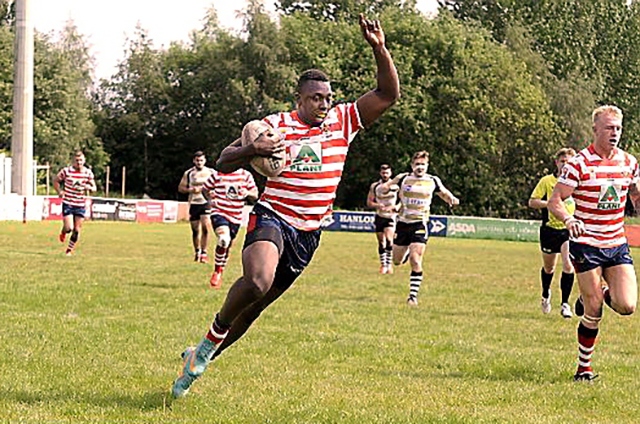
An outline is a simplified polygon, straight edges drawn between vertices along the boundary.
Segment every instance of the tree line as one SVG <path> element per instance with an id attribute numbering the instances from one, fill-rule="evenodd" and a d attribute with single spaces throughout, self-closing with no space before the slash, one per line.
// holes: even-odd
<path id="1" fill-rule="evenodd" d="M 538 178 L 553 170 L 552 154 L 561 147 L 585 148 L 591 137 L 590 113 L 597 104 L 610 103 L 620 106 L 625 114 L 624 148 L 636 153 L 640 124 L 640 14 L 636 3 L 623 0 L 441 0 L 437 17 L 427 17 L 418 12 L 414 1 L 318 0 L 305 1 L 283 0 L 278 3 L 279 21 L 274 23 L 256 0 L 245 11 L 243 32 L 235 33 L 221 28 L 213 7 L 204 16 L 202 27 L 192 31 L 189 42 L 174 42 L 167 48 L 156 48 L 145 29 L 139 27 L 125 46 L 125 56 L 112 78 L 94 81 L 92 59 L 84 38 L 70 21 L 60 34 L 36 34 L 34 151 L 39 161 L 58 167 L 66 164 L 74 149 L 84 149 L 98 179 L 104 184 L 105 167 L 110 165 L 112 185 L 119 188 L 125 166 L 127 192 L 163 199 L 178 199 L 176 187 L 195 150 L 206 151 L 211 165 L 225 146 L 238 137 L 244 122 L 293 107 L 295 84 L 300 71 L 317 67 L 330 74 L 337 101 L 353 101 L 375 86 L 375 62 L 356 25 L 359 12 L 381 19 L 401 81 L 402 99 L 371 128 L 361 133 L 352 145 L 336 202 L 337 208 L 363 209 L 367 191 L 381 163 L 389 163 L 397 173 L 409 170 L 410 156 L 419 149 L 431 152 L 430 169 L 462 200 L 457 214 L 510 218 L 535 217 L 525 204 Z M 7 124 L 0 129 L 0 149 L 10 149 L 13 65 L 13 16 L 11 0 L 0 0 L 0 112 Z M 448 213 L 440 202 L 434 202 L 434 213 Z"/>

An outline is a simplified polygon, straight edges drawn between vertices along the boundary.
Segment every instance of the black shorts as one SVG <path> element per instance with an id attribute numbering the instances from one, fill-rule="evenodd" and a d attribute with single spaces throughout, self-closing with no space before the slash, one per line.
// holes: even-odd
<path id="1" fill-rule="evenodd" d="M 226 218 L 220 215 L 214 214 L 210 217 L 214 228 L 215 229 L 221 226 L 225 226 L 229 227 L 229 229 L 231 240 L 235 239 L 238 233 L 240 226 L 239 224 L 232 223 Z"/>
<path id="2" fill-rule="evenodd" d="M 617 246 L 609 248 L 599 248 L 588 245 L 570 241 L 569 249 L 570 251 L 570 258 L 574 266 L 576 273 L 582 273 L 600 267 L 604 269 L 614 266 L 625 264 L 633 265 L 633 260 L 630 254 L 629 247 L 627 243 Z"/>
<path id="3" fill-rule="evenodd" d="M 566 229 L 559 230 L 544 225 L 540 227 L 539 238 L 541 251 L 548 254 L 561 253 L 561 247 L 565 242 L 569 240 L 569 231 Z"/>
<path id="4" fill-rule="evenodd" d="M 209 216 L 211 211 L 208 203 L 203 204 L 191 204 L 189 209 L 190 221 L 195 221 L 200 220 L 201 216 Z"/>
<path id="5" fill-rule="evenodd" d="M 319 245 L 321 230 L 308 231 L 298 230 L 284 221 L 272 211 L 257 203 L 250 215 L 243 249 L 258 241 L 272 241 L 276 246 L 280 254 L 280 259 L 278 263 L 274 280 L 274 285 L 283 291 L 289 288 L 310 262 Z"/>
<path id="6" fill-rule="evenodd" d="M 382 217 L 376 214 L 374 220 L 375 232 L 380 233 L 378 232 L 383 232 L 385 228 L 391 228 L 395 226 L 395 219 Z"/>
<path id="7" fill-rule="evenodd" d="M 409 223 L 399 222 L 396 225 L 396 230 L 394 238 L 394 245 L 401 246 L 408 246 L 412 243 L 419 243 L 426 244 L 429 236 L 428 227 L 424 222 Z"/>

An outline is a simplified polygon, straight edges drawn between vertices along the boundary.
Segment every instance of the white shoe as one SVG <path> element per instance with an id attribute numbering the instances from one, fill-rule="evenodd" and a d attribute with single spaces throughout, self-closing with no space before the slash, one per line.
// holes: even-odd
<path id="1" fill-rule="evenodd" d="M 571 318 L 573 315 L 570 305 L 567 303 L 562 303 L 560 312 L 563 318 Z"/>
<path id="2" fill-rule="evenodd" d="M 411 307 L 417 307 L 418 305 L 418 301 L 416 297 L 414 297 L 410 296 L 407 300 L 407 305 Z"/>
<path id="3" fill-rule="evenodd" d="M 541 300 L 541 309 L 544 315 L 545 314 L 549 314 L 551 311 L 551 306 L 550 297 L 546 298 L 542 297 Z"/>

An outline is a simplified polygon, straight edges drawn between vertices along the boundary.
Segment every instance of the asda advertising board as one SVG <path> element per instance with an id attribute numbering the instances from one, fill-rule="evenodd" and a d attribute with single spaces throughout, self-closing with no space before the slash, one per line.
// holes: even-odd
<path id="1" fill-rule="evenodd" d="M 460 238 L 489 239 L 523 241 L 538 241 L 540 222 L 528 220 L 514 220 L 449 216 L 447 226 L 447 237 Z"/>

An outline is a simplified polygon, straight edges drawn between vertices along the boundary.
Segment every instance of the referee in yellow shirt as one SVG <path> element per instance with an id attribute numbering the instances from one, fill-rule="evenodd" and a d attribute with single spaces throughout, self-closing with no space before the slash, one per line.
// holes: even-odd
<path id="1" fill-rule="evenodd" d="M 561 315 L 565 318 L 571 318 L 573 314 L 569 302 L 574 280 L 574 269 L 569 257 L 569 233 L 563 222 L 559 221 L 554 215 L 549 213 L 547 209 L 547 202 L 550 197 L 557 182 L 557 177 L 568 160 L 577 153 L 571 148 L 562 148 L 555 155 L 556 174 L 547 175 L 541 178 L 532 193 L 528 202 L 529 207 L 542 210 L 542 224 L 540 230 L 540 245 L 542 254 L 543 264 L 541 271 L 542 296 L 541 301 L 542 313 L 547 314 L 551 312 L 550 289 L 559 253 L 562 257 L 562 275 L 560 280 L 561 294 Z M 565 204 L 569 213 L 573 214 L 575 209 L 574 199 L 570 197 L 565 200 Z"/>

